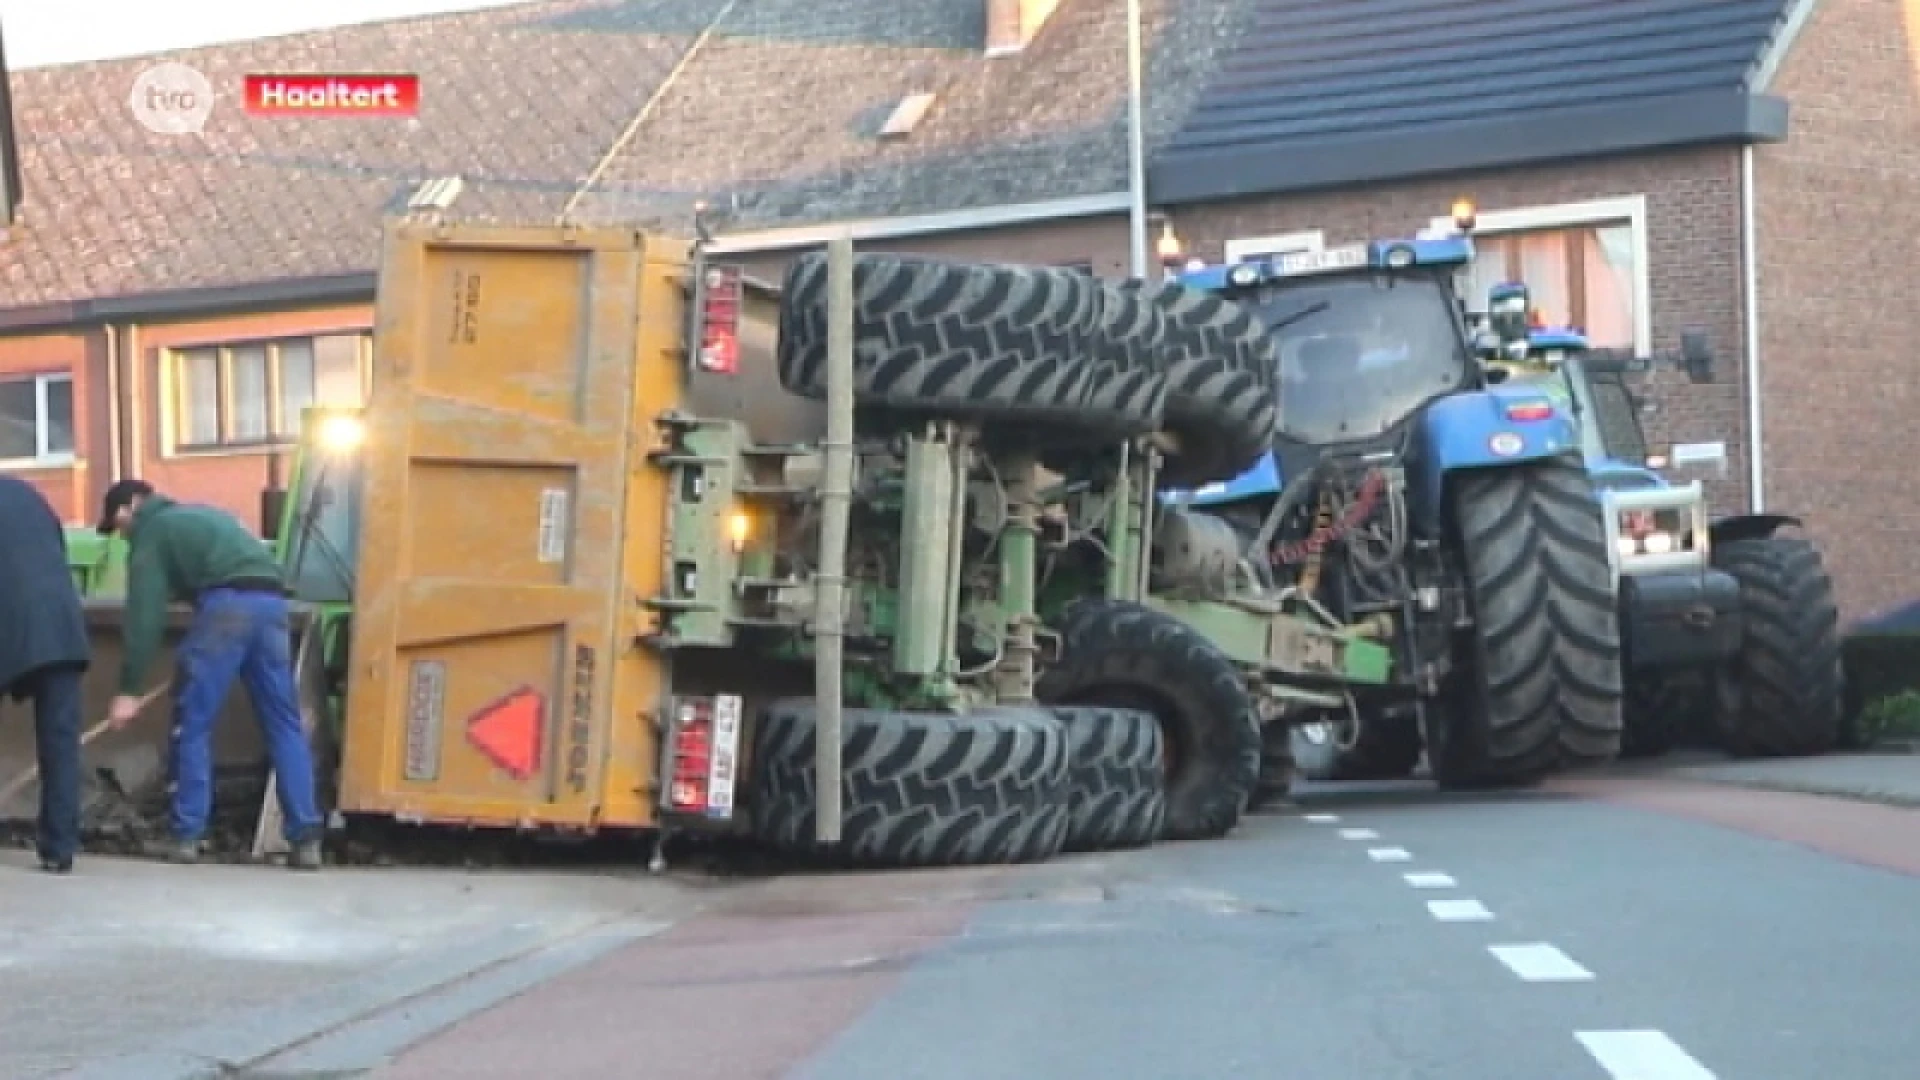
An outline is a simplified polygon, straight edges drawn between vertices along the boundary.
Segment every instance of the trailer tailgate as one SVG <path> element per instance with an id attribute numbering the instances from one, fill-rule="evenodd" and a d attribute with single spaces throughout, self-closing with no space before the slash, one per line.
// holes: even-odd
<path id="1" fill-rule="evenodd" d="M 637 643 L 650 626 L 642 600 L 661 591 L 667 474 L 645 463 L 656 416 L 678 405 L 685 305 L 680 251 L 628 230 L 407 224 L 390 227 L 379 283 L 373 388 L 362 449 L 366 477 L 339 808 L 423 821 L 496 825 L 647 826 L 655 819 L 656 723 L 670 685 L 663 656 Z"/>

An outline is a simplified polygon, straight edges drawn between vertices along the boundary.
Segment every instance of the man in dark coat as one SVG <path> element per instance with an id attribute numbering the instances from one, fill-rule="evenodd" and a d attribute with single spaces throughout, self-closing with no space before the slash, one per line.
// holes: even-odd
<path id="1" fill-rule="evenodd" d="M 0 473 L 0 696 L 33 701 L 40 783 L 37 849 L 42 870 L 59 873 L 70 871 L 80 842 L 81 678 L 91 658 L 80 597 L 67 560 L 64 528 L 58 516 L 38 490 L 17 477 Z"/>

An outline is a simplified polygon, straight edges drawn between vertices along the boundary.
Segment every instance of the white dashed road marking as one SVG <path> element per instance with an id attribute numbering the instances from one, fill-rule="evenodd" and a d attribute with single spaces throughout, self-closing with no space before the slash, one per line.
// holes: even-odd
<path id="1" fill-rule="evenodd" d="M 1448 889 L 1456 887 L 1457 883 L 1455 879 L 1447 874 L 1439 872 L 1411 872 L 1404 875 L 1404 879 L 1412 887 L 1418 889 Z"/>
<path id="2" fill-rule="evenodd" d="M 1594 978 L 1593 973 L 1576 962 L 1555 946 L 1544 943 L 1489 945 L 1489 951 L 1521 979 L 1528 982 L 1561 982 L 1588 981 Z"/>
<path id="3" fill-rule="evenodd" d="M 1305 816 L 1305 820 L 1310 823 L 1319 824 L 1330 824 L 1338 822 L 1340 819 L 1337 814 L 1325 813 L 1312 813 Z"/>
<path id="4" fill-rule="evenodd" d="M 1576 1038 L 1615 1080 L 1716 1080 L 1715 1074 L 1700 1064 L 1664 1033 L 1656 1030 L 1576 1032 Z"/>
<path id="5" fill-rule="evenodd" d="M 1398 847 L 1369 848 L 1369 858 L 1376 862 L 1401 862 L 1410 861 L 1412 856 L 1406 849 Z"/>
<path id="6" fill-rule="evenodd" d="M 1479 901 L 1474 899 L 1445 900 L 1429 901 L 1427 907 L 1435 920 L 1445 922 L 1485 921 L 1493 919 L 1493 914 Z"/>
<path id="7" fill-rule="evenodd" d="M 1339 831 L 1342 839 L 1355 840 L 1370 840 L 1379 839 L 1378 834 L 1374 829 L 1360 828 L 1346 828 Z"/>

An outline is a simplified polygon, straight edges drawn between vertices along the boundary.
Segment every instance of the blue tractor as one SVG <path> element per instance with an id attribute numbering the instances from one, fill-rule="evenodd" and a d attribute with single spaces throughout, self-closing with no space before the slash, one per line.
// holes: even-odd
<path id="1" fill-rule="evenodd" d="M 1561 769 L 1612 761 L 1620 752 L 1623 726 L 1622 635 L 1615 600 L 1613 547 L 1602 504 L 1587 473 L 1579 422 L 1564 404 L 1535 384 L 1505 383 L 1477 352 L 1457 281 L 1474 254 L 1470 237 L 1457 233 L 1298 253 L 1230 265 L 1189 267 L 1182 282 L 1223 294 L 1259 311 L 1275 340 L 1280 404 L 1271 458 L 1234 481 L 1194 491 L 1184 500 L 1236 524 L 1255 563 L 1268 569 L 1290 602 L 1391 644 L 1400 675 L 1393 687 L 1333 710 L 1304 707 L 1267 730 L 1271 760 L 1284 760 L 1293 730 L 1333 732 L 1333 750 L 1378 775 L 1411 772 L 1424 752 L 1435 781 L 1448 788 L 1522 785 Z"/>
<path id="2" fill-rule="evenodd" d="M 1533 384 L 1554 395 L 1579 423 L 1586 466 L 1601 498 L 1611 538 L 1627 675 L 1622 756 L 1651 758 L 1685 741 L 1717 746 L 1736 756 L 1814 755 L 1845 743 L 1839 631 L 1833 588 L 1819 551 L 1789 515 L 1754 513 L 1711 518 L 1700 483 L 1677 484 L 1649 465 L 1639 403 L 1623 379 L 1657 362 L 1612 350 L 1596 350 L 1575 330 L 1526 327 L 1520 322 L 1529 302 L 1524 285 L 1503 285 L 1488 295 L 1488 326 L 1476 336 L 1491 371 L 1503 371 L 1509 385 Z M 1712 357 L 1703 339 L 1689 334 L 1675 360 L 1695 382 L 1712 381 Z"/>

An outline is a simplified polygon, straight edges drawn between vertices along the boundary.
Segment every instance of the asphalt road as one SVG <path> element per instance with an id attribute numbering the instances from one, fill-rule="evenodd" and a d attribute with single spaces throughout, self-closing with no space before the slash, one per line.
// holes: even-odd
<path id="1" fill-rule="evenodd" d="M 1744 787 L 1676 763 L 1673 770 L 1570 779 L 1536 795 L 1488 799 L 1437 796 L 1420 785 L 1314 791 L 1302 807 L 1251 819 L 1232 838 L 1006 869 L 736 880 L 677 899 L 647 880 L 499 882 L 504 892 L 456 897 L 431 877 L 407 889 L 411 919 L 438 908 L 439 934 L 380 922 L 382 939 L 438 954 L 451 938 L 481 946 L 522 925 L 552 943 L 530 951 L 498 945 L 496 960 L 458 955 L 399 988 L 394 977 L 348 1001 L 297 1006 L 293 1018 L 203 1027 L 194 1038 L 158 1040 L 159 1014 L 116 1024 L 112 1005 L 81 1005 L 65 1020 L 51 1001 L 14 1010 L 7 1032 L 51 1058 L 89 1021 L 122 1051 L 157 1046 L 247 1077 L 508 1080 L 537 1076 L 699 1076 L 714 1080 L 1097 1080 L 1229 1076 L 1305 1080 L 1913 1080 L 1920 1067 L 1920 809 Z M 180 1010 L 222 1011 L 273 993 L 272 978 L 311 978 L 322 954 L 340 979 L 365 937 L 335 936 L 340 903 L 370 914 L 400 897 L 367 895 L 374 878 L 322 875 L 334 906 L 310 913 L 333 932 L 301 947 L 251 931 L 242 978 L 208 978 L 222 952 L 200 943 L 195 994 L 167 995 L 164 977 L 144 991 Z M 1820 782 L 1882 788 L 1920 777 L 1920 757 L 1860 765 Z M 56 987 L 19 940 L 7 991 Z M 88 1076 L 198 1077 L 202 1072 L 157 1072 L 152 1057 Z M 64 960 L 91 955 L 107 974 L 107 947 L 66 941 Z M 99 904 L 160 900 L 150 891 Z M 148 982 L 135 968 L 127 994 Z"/>
<path id="2" fill-rule="evenodd" d="M 1310 817 L 1263 817 L 1228 842 L 1166 847 L 1110 863 L 1102 889 L 1078 897 L 997 904 L 978 913 L 951 943 L 918 962 L 890 995 L 791 1073 L 800 1080 L 845 1080 L 1267 1076 L 1303 1080 L 1813 1080 L 1904 1080 L 1920 1073 L 1920 880 L 1631 801 L 1537 797 L 1494 802 L 1346 792 L 1313 799 Z M 1804 797 L 1716 792 L 1715 805 Z M 1856 829 L 1845 805 L 1828 808 L 1833 832 Z M 1920 815 L 1906 817 L 1907 845 L 1920 848 Z"/>

